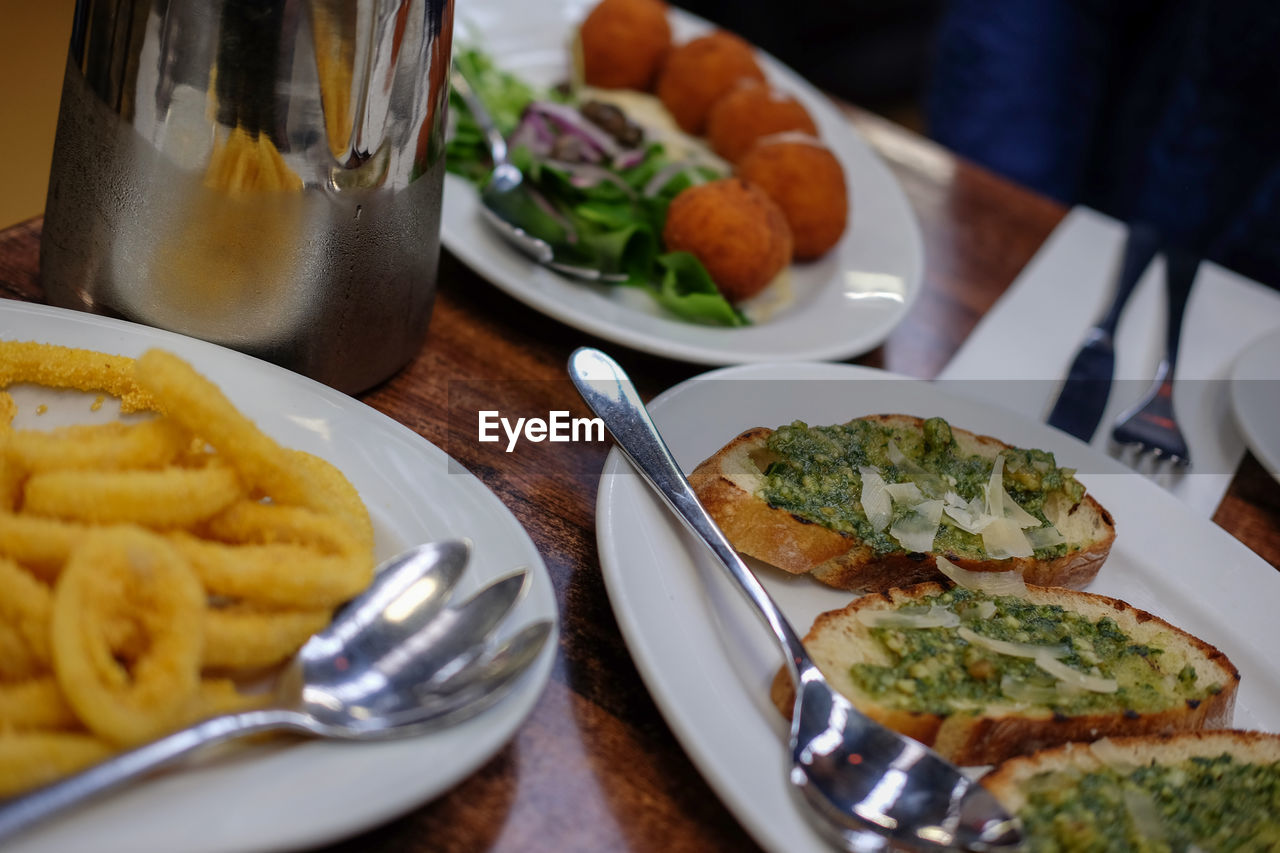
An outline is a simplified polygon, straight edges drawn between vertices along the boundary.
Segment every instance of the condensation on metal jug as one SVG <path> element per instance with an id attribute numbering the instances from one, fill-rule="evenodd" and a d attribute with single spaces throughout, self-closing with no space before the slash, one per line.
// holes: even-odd
<path id="1" fill-rule="evenodd" d="M 50 303 L 132 320 L 216 342 L 272 361 L 353 394 L 391 376 L 421 348 L 436 288 L 453 0 L 78 0 L 61 102 L 43 234 L 40 270 Z"/>

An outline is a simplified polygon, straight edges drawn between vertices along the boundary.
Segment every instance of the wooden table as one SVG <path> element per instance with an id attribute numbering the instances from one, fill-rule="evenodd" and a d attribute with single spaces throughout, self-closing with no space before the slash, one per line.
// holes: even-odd
<path id="1" fill-rule="evenodd" d="M 399 375 L 361 398 L 443 448 L 481 478 L 523 522 L 547 562 L 564 623 L 559 652 L 546 692 L 511 744 L 452 792 L 400 819 L 330 849 L 337 851 L 651 851 L 743 851 L 757 848 L 686 758 L 640 681 L 610 610 L 598 567 L 593 504 L 606 449 L 601 444 L 527 444 L 507 459 L 474 441 L 476 405 L 525 416 L 566 408 L 587 414 L 563 376 L 567 357 L 576 346 L 595 343 L 620 356 L 646 398 L 703 370 L 601 342 L 538 314 L 487 284 L 446 254 L 441 261 L 440 288 L 426 347 Z M 885 344 L 857 362 L 920 377 L 934 377 L 1066 213 L 1062 206 L 1012 185 L 879 118 L 851 109 L 849 118 L 885 159 L 903 185 L 923 229 L 926 261 L 922 296 Z M 1248 456 L 1213 520 L 1280 568 L 1280 487 Z M 38 259 L 39 219 L 0 232 L 0 296 L 39 302 Z"/>

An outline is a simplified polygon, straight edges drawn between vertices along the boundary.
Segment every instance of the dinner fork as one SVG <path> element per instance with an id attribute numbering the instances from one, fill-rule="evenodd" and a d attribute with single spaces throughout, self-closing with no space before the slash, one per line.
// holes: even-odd
<path id="1" fill-rule="evenodd" d="M 1167 326 L 1164 350 L 1152 383 L 1142 399 L 1119 416 L 1112 431 L 1112 439 L 1115 444 L 1136 454 L 1135 468 L 1146 458 L 1157 464 L 1167 460 L 1174 468 L 1188 468 L 1191 463 L 1188 447 L 1176 420 L 1173 401 L 1173 383 L 1184 315 L 1200 261 L 1199 256 L 1180 247 L 1165 246 L 1166 272 L 1165 279 L 1168 304 Z"/>
<path id="2" fill-rule="evenodd" d="M 482 215 L 498 234 L 538 263 L 567 276 L 583 280 L 616 283 L 626 281 L 627 276 L 557 260 L 555 250 L 551 243 L 530 233 L 515 220 L 519 211 L 545 206 L 545 200 L 540 199 L 524 179 L 524 175 L 510 159 L 506 140 L 482 100 L 474 90 L 456 62 L 452 65 L 451 82 L 453 88 L 462 98 L 485 137 L 489 148 L 493 167 L 492 173 L 480 193 Z"/>

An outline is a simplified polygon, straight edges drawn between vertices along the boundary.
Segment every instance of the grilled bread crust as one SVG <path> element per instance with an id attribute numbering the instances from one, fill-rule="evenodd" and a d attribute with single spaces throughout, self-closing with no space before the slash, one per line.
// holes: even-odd
<path id="1" fill-rule="evenodd" d="M 793 574 L 809 574 L 827 585 L 851 591 L 879 591 L 929 580 L 944 580 L 935 563 L 939 552 L 896 552 L 880 555 L 854 535 L 835 531 L 768 504 L 757 494 L 763 482 L 762 470 L 752 457 L 762 452 L 772 430 L 760 426 L 741 434 L 694 470 L 689 478 L 697 496 L 737 550 Z M 1046 514 L 1073 547 L 1065 555 L 1047 560 L 1033 558 L 982 559 L 944 552 L 940 554 L 968 571 L 1019 571 L 1027 583 L 1081 589 L 1095 578 L 1116 537 L 1113 517 L 1088 494 L 1074 507 L 1066 496 L 1053 496 L 1045 505 Z M 1009 445 L 994 438 L 952 427 L 953 434 L 962 451 L 992 458 Z M 923 430 L 923 419 L 904 415 L 877 415 L 864 418 L 890 427 Z"/>
<path id="2" fill-rule="evenodd" d="M 1109 615 L 1121 629 L 1138 642 L 1154 643 L 1166 650 L 1160 659 L 1170 663 L 1179 656 L 1196 669 L 1198 682 L 1222 684 L 1222 690 L 1201 700 L 1186 700 L 1154 713 L 1121 708 L 1112 713 L 1059 714 L 1047 707 L 1008 704 L 989 706 L 977 712 L 943 715 L 892 708 L 858 689 L 849 673 L 852 663 L 875 661 L 879 646 L 856 616 L 863 609 L 896 609 L 951 587 L 931 582 L 859 597 L 844 609 L 821 614 L 802 642 L 833 688 L 845 695 L 859 710 L 887 726 L 920 741 L 959 765 L 989 765 L 1014 756 L 1073 741 L 1091 741 L 1104 737 L 1164 734 L 1230 726 L 1240 676 L 1234 665 L 1215 647 L 1126 602 L 1089 593 L 1028 585 L 1028 600 L 1035 604 L 1057 604 L 1093 620 Z M 794 690 L 785 669 L 775 677 L 770 693 L 776 708 L 789 717 L 794 703 Z"/>
<path id="3" fill-rule="evenodd" d="M 1071 743 L 1005 761 L 981 778 L 981 784 L 990 790 L 1009 811 L 1017 813 L 1026 803 L 1025 783 L 1039 773 L 1061 770 L 1093 771 L 1104 768 L 1110 762 L 1130 763 L 1136 766 L 1177 764 L 1194 757 L 1215 757 L 1228 753 L 1241 762 L 1253 764 L 1280 762 L 1280 735 L 1251 731 L 1225 730 L 1205 730 L 1172 734 L 1111 738 L 1106 741 L 1106 762 L 1086 743 Z"/>

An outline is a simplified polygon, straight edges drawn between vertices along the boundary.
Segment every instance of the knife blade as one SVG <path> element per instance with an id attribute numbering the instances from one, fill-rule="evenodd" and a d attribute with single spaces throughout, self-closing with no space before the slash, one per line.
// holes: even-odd
<path id="1" fill-rule="evenodd" d="M 1160 245 L 1160 235 L 1157 229 L 1145 223 L 1133 223 L 1130 227 L 1110 304 L 1103 316 L 1087 331 L 1070 367 L 1047 420 L 1048 424 L 1066 432 L 1087 443 L 1092 439 L 1107 404 L 1114 371 L 1114 335 L 1123 308 Z"/>

